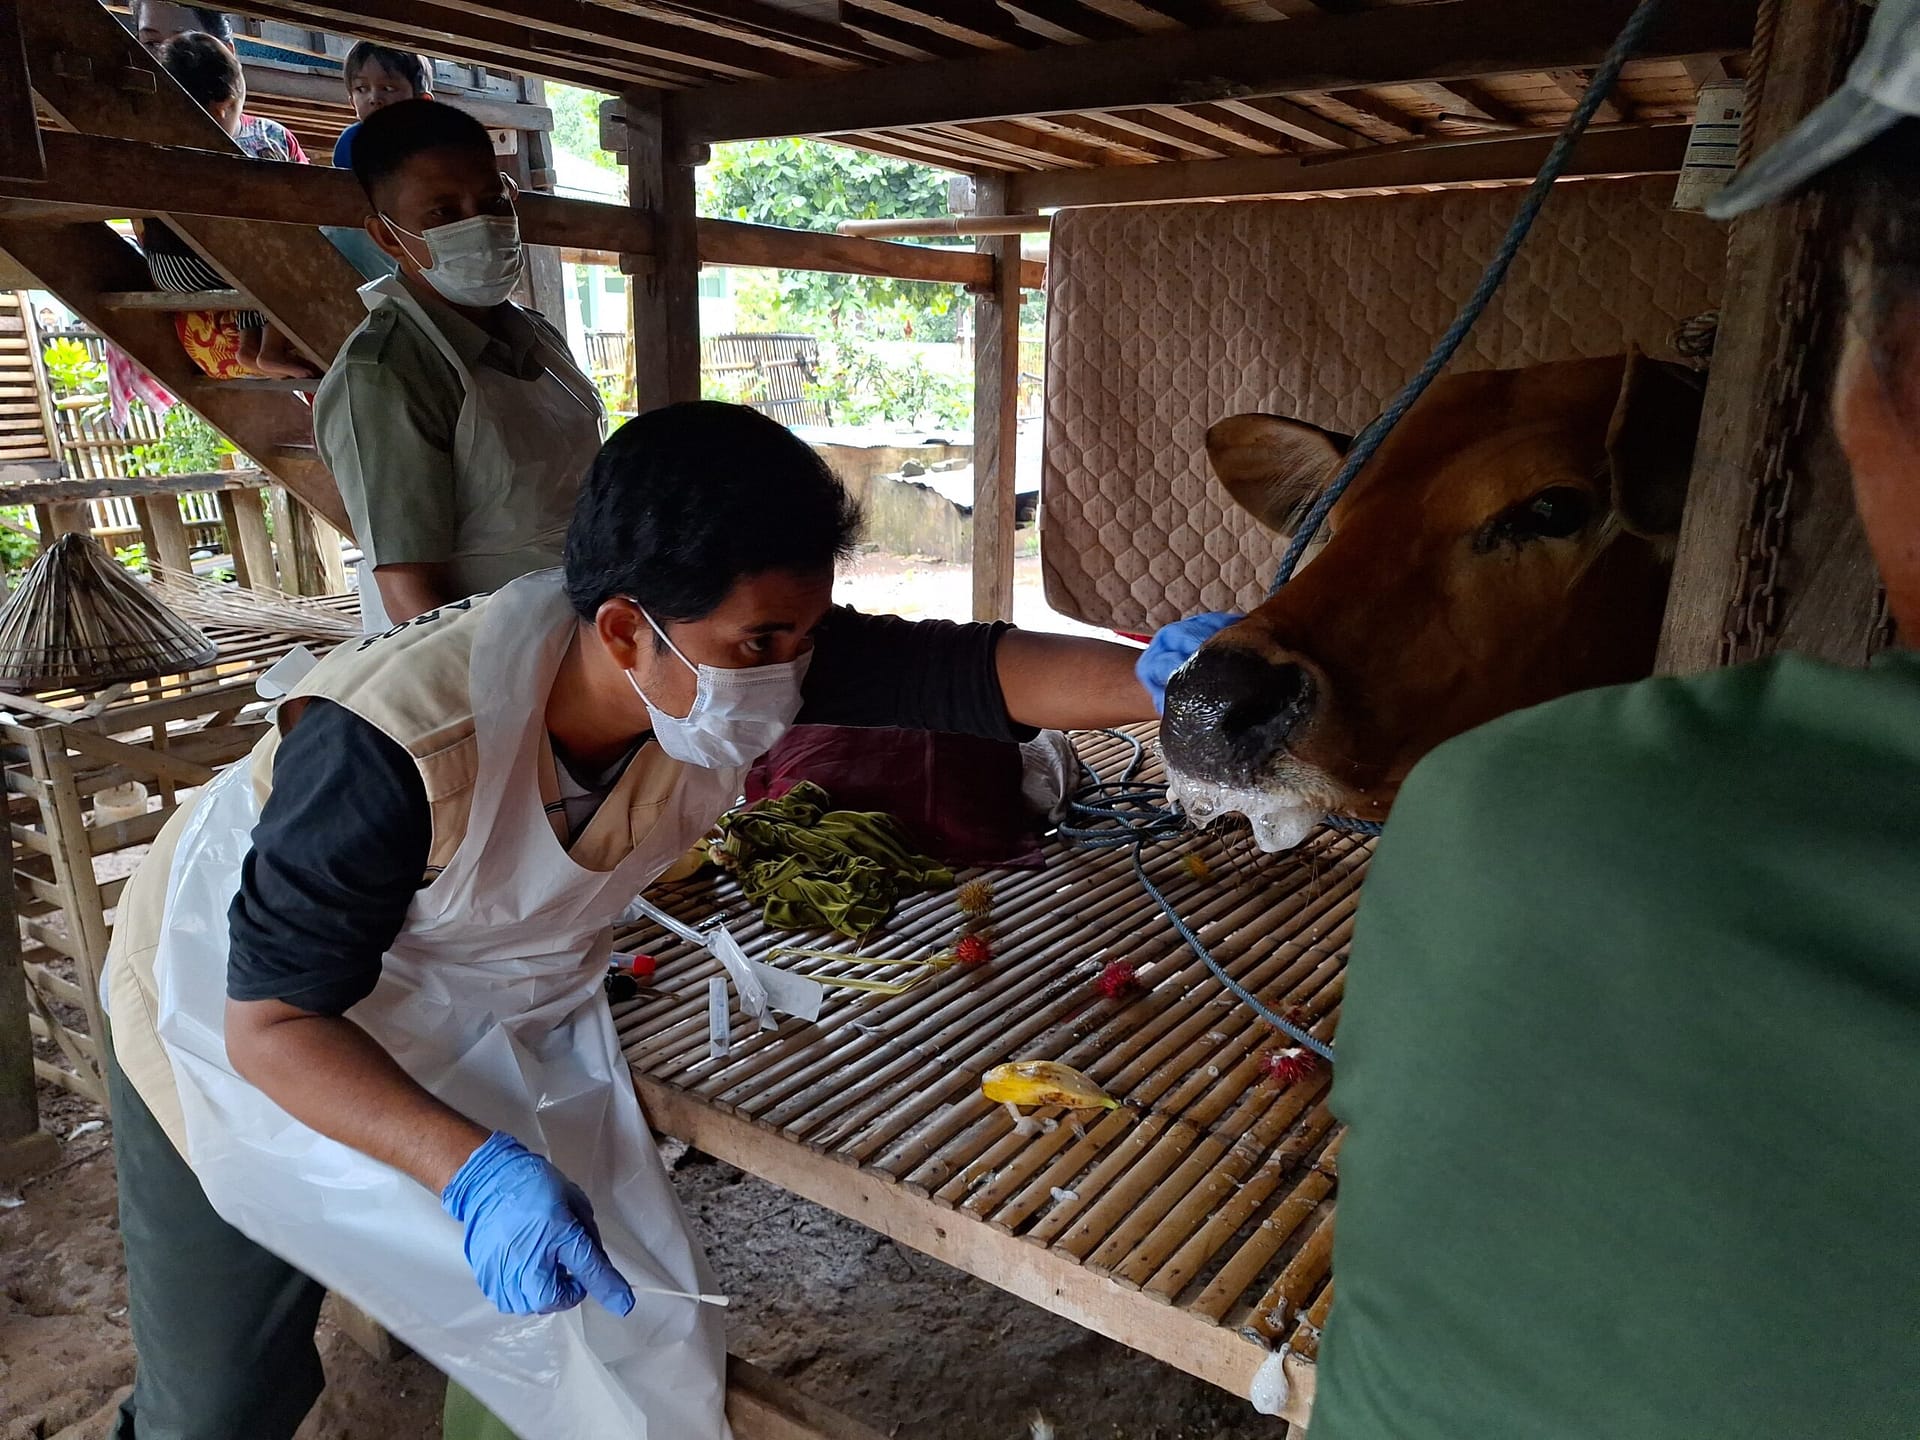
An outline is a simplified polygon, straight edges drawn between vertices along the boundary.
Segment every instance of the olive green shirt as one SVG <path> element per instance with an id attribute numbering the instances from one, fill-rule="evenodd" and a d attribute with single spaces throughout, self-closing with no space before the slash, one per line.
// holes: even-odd
<path id="1" fill-rule="evenodd" d="M 335 476 L 368 566 L 454 561 L 462 513 L 461 488 L 474 489 L 477 477 L 461 476 L 455 454 L 456 431 L 467 390 L 458 372 L 413 318 L 390 303 L 373 309 L 350 336 L 322 382 L 314 402 L 315 439 L 321 458 Z M 597 439 L 603 418 L 595 386 L 571 359 L 565 337 L 537 313 L 509 304 L 505 338 L 494 336 L 416 286 L 407 287 L 471 371 L 482 365 L 527 381 L 548 370 L 594 408 L 582 408 L 578 422 Z M 488 489 L 508 488 L 495 478 Z M 558 549 L 546 563 L 560 563 Z"/>
<path id="2" fill-rule="evenodd" d="M 1322 1349 L 1312 1440 L 1746 1440 L 1759 1436 L 1908 1440 L 1920 1434 L 1920 655 L 1900 651 L 1856 671 L 1789 657 L 1718 673 L 1586 693 L 1507 718 L 1445 745 L 1416 768 L 1396 806 L 1363 893 L 1339 1036 L 1333 1107 L 1351 1127 L 1342 1152 L 1334 1301 Z"/>

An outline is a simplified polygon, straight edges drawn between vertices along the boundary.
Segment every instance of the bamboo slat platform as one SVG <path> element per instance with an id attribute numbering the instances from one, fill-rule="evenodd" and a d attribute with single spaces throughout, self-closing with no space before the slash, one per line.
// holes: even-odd
<path id="1" fill-rule="evenodd" d="M 709 1059 L 706 988 L 719 963 L 648 924 L 625 942 L 657 957 L 656 989 L 614 1009 L 621 1040 L 652 1123 L 705 1151 L 1069 1318 L 1245 1397 L 1268 1355 L 1285 1351 L 1286 1419 L 1304 1425 L 1311 1403 L 1317 1338 L 1332 1296 L 1329 1268 L 1338 1135 L 1326 1106 L 1326 1075 L 1280 1090 L 1262 1078 L 1262 1055 L 1288 1043 L 1226 992 L 1176 935 L 1135 879 L 1127 851 L 1082 851 L 1049 841 L 1044 870 L 994 872 L 996 956 L 980 970 L 942 969 L 897 997 L 831 989 L 817 1024 L 782 1017 L 778 1031 L 756 1031 L 735 1011 L 731 1054 Z M 1271 1005 L 1296 1009 L 1323 1038 L 1337 1025 L 1346 948 L 1371 843 L 1322 831 L 1290 857 L 1258 857 L 1217 836 L 1185 835 L 1150 852 L 1149 872 L 1230 973 Z M 1006 1111 L 978 1094 L 983 1071 L 1010 1059 L 1051 1058 L 1078 1066 L 1127 1104 L 1117 1111 L 1038 1112 L 1039 1132 L 1021 1135 Z M 701 926 L 719 913 L 757 959 L 779 944 L 856 946 L 770 933 L 731 883 L 698 878 L 651 896 L 682 920 Z M 951 945 L 957 923 L 951 892 L 913 898 L 860 954 L 921 958 Z M 1128 1001 L 1101 999 L 1092 982 L 1112 959 L 1135 963 L 1146 992 Z M 1080 735 L 1081 752 L 1104 774 L 1118 771 L 1126 748 L 1106 736 Z M 809 972 L 901 980 L 902 969 L 782 959 Z M 1189 870 L 1190 855 L 1205 860 L 1207 879 Z"/>

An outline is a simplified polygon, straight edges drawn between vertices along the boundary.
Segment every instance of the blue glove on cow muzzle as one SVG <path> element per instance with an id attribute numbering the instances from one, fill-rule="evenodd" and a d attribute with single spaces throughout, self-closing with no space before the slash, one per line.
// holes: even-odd
<path id="1" fill-rule="evenodd" d="M 1177 621 L 1160 629 L 1136 663 L 1136 676 L 1151 698 L 1157 712 L 1164 713 L 1166 688 L 1173 674 L 1190 659 L 1207 640 L 1246 617 L 1239 613 L 1213 612 Z"/>
<path id="2" fill-rule="evenodd" d="M 636 1305 L 632 1290 L 607 1257 L 594 1224 L 592 1207 L 585 1194 L 548 1161 L 503 1132 L 495 1132 L 464 1163 L 441 1195 L 444 1210 L 465 1226 L 465 1255 L 483 1293 L 505 1314 L 542 1314 L 573 1308 L 589 1295 L 618 1317 L 630 1314 Z"/>

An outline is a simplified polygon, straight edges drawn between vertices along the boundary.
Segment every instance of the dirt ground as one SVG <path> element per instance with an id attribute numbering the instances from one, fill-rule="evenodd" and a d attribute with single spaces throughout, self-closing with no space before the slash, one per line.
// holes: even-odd
<path id="1" fill-rule="evenodd" d="M 733 1305 L 729 1312 L 730 1348 L 825 1402 L 901 1440 L 1029 1440 L 1035 1415 L 1049 1420 L 1060 1440 L 1275 1440 L 1282 1427 L 1253 1413 L 1248 1404 L 913 1252 L 863 1227 L 702 1156 L 688 1154 L 675 1169 L 675 1183 Z M 64 1165 L 19 1191 L 0 1190 L 0 1440 L 99 1440 L 134 1367 L 114 1199 L 110 1136 L 92 1107 L 43 1089 L 44 1122 L 67 1139 Z M 299 1440 L 430 1440 L 437 1436 L 441 1382 L 419 1357 L 376 1363 L 323 1318 L 321 1346 L 330 1384 Z"/>

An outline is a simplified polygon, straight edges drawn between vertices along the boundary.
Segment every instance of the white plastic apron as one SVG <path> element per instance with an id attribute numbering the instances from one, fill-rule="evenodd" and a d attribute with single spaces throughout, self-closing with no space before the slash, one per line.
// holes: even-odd
<path id="1" fill-rule="evenodd" d="M 484 1126 L 506 1131 L 545 1155 L 589 1194 L 610 1259 L 633 1284 L 696 1292 L 713 1290 L 635 1098 L 603 992 L 610 922 L 637 891 L 679 858 L 737 796 L 741 773 L 686 767 L 638 849 L 610 873 L 585 870 L 568 857 L 543 810 L 539 779 L 546 696 L 576 622 L 554 571 L 514 582 L 486 604 L 470 667 L 479 763 L 468 833 L 445 871 L 418 893 L 373 994 L 349 1012 L 423 1088 Z M 463 1256 L 462 1229 L 415 1180 L 305 1127 L 231 1069 L 223 1042 L 228 909 L 258 811 L 245 760 L 208 785 L 176 849 L 157 967 L 159 1022 L 185 1111 L 189 1161 L 216 1211 L 233 1226 L 365 1309 L 463 1385 L 528 1440 L 720 1440 L 726 1436 L 721 1313 L 700 1303 L 640 1293 L 633 1315 L 619 1320 L 591 1300 L 562 1315 L 502 1316 L 482 1294 Z"/>
<path id="2" fill-rule="evenodd" d="M 457 527 L 450 563 L 452 586 L 458 597 L 490 592 L 518 576 L 559 565 L 578 487 L 602 442 L 600 400 L 591 389 L 579 394 L 579 378 L 565 378 L 551 365 L 535 380 L 522 380 L 487 364 L 472 369 L 400 278 L 391 276 L 370 282 L 358 291 L 370 312 L 388 304 L 406 314 L 430 339 L 461 380 L 464 396 L 454 435 L 453 459 L 458 488 Z M 391 627 L 370 564 L 362 560 L 359 579 L 364 631 L 377 634 Z M 393 483 L 407 483 L 407 476 L 392 476 Z"/>

